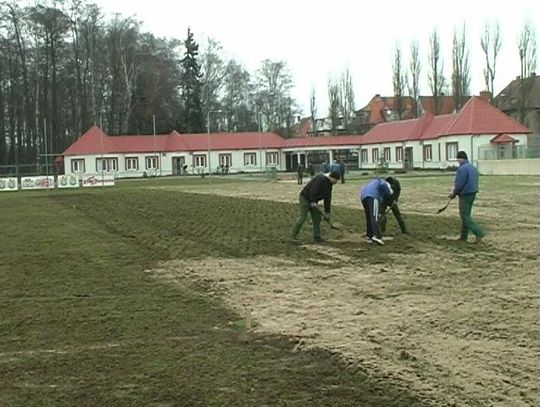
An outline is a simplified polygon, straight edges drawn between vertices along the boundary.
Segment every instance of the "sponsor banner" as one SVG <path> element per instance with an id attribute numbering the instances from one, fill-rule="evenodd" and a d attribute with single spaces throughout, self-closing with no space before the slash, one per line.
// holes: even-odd
<path id="1" fill-rule="evenodd" d="M 21 189 L 25 190 L 36 189 L 52 189 L 55 187 L 54 176 L 37 176 L 35 177 L 21 177 Z"/>
<path id="2" fill-rule="evenodd" d="M 9 177 L 11 178 L 0 178 L 0 192 L 3 191 L 17 191 L 18 189 L 18 182 L 17 178 L 13 177 Z"/>
<path id="3" fill-rule="evenodd" d="M 83 177 L 83 187 L 88 187 L 111 186 L 115 186 L 115 180 L 114 175 L 108 174 L 85 174 Z"/>
<path id="4" fill-rule="evenodd" d="M 67 175 L 62 175 L 58 176 L 58 188 L 75 188 L 79 187 L 79 177 L 75 174 L 71 174 Z"/>

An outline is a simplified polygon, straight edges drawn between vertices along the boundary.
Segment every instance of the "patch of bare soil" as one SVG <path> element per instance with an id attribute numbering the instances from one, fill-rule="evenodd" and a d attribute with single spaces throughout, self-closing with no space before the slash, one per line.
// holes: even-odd
<path id="1" fill-rule="evenodd" d="M 535 406 L 537 387 L 537 314 L 538 228 L 536 216 L 536 190 L 532 186 L 523 191 L 502 190 L 495 184 L 480 192 L 473 214 L 489 234 L 476 253 L 473 245 L 441 247 L 418 241 L 418 250 L 407 254 L 389 254 L 385 264 L 372 264 L 362 261 L 369 252 L 359 235 L 343 235 L 339 238 L 359 242 L 357 255 L 348 254 L 328 245 L 304 245 L 301 249 L 325 252 L 325 259 L 299 265 L 287 258 L 263 257 L 247 259 L 206 259 L 194 261 L 177 260 L 163 264 L 160 269 L 151 271 L 156 277 L 173 282 L 190 280 L 211 287 L 211 294 L 218 296 L 240 315 L 249 314 L 256 323 L 255 330 L 266 333 L 277 333 L 298 338 L 300 348 L 321 347 L 338 352 L 353 364 L 359 364 L 383 376 L 403 381 L 420 393 L 428 394 L 440 401 L 440 405 Z M 300 187 L 294 184 L 276 182 L 250 185 L 228 184 L 217 185 L 210 191 L 189 191 L 234 196 L 296 202 Z M 435 184 L 417 186 L 410 184 L 404 191 L 401 207 L 404 214 L 413 213 L 434 216 L 438 208 L 446 203 L 447 187 Z M 334 204 L 361 209 L 356 196 L 358 185 L 347 184 L 334 187 Z M 459 230 L 434 231 L 434 239 L 457 237 Z M 437 216 L 458 217 L 457 200 L 443 214 Z M 339 207 L 335 207 L 335 219 L 339 221 Z"/>

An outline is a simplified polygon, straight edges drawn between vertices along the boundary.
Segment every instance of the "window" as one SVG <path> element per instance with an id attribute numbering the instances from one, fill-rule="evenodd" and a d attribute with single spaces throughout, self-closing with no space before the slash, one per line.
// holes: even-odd
<path id="1" fill-rule="evenodd" d="M 159 169 L 159 161 L 158 156 L 146 156 L 145 159 L 145 168 L 148 170 L 155 169 Z"/>
<path id="2" fill-rule="evenodd" d="M 424 145 L 423 151 L 424 155 L 424 161 L 432 161 L 432 145 Z"/>
<path id="3" fill-rule="evenodd" d="M 231 167 L 232 165 L 232 155 L 230 154 L 219 154 L 219 166 L 222 167 Z"/>
<path id="4" fill-rule="evenodd" d="M 138 158 L 136 157 L 126 157 L 125 162 L 125 169 L 128 171 L 133 171 L 138 170 Z"/>
<path id="5" fill-rule="evenodd" d="M 374 148 L 373 150 L 372 148 L 372 162 L 374 163 L 378 163 L 379 159 L 379 150 Z"/>
<path id="6" fill-rule="evenodd" d="M 257 166 L 256 153 L 244 153 L 244 166 Z"/>
<path id="7" fill-rule="evenodd" d="M 266 154 L 266 159 L 267 165 L 271 165 L 276 166 L 279 164 L 279 156 L 277 152 L 270 152 Z"/>
<path id="8" fill-rule="evenodd" d="M 193 158 L 194 166 L 197 167 L 206 167 L 207 156 L 205 155 L 200 154 L 198 155 L 194 155 Z"/>
<path id="9" fill-rule="evenodd" d="M 368 163 L 368 150 L 366 149 L 362 149 L 361 152 L 361 162 L 364 163 Z"/>
<path id="10" fill-rule="evenodd" d="M 403 160 L 403 147 L 399 146 L 398 148 L 397 146 L 395 150 L 396 162 L 402 162 Z"/>
<path id="11" fill-rule="evenodd" d="M 113 172 L 118 170 L 118 159 L 116 158 L 97 158 L 96 161 L 96 171 L 99 172 Z"/>
<path id="12" fill-rule="evenodd" d="M 456 156 L 458 152 L 458 144 L 459 143 L 456 142 L 446 143 L 446 160 L 448 161 L 457 159 L 456 158 Z"/>
<path id="13" fill-rule="evenodd" d="M 383 151 L 384 162 L 391 162 L 391 148 L 389 147 L 385 147 Z"/>
<path id="14" fill-rule="evenodd" d="M 73 173 L 79 172 L 84 173 L 85 171 L 85 160 L 83 159 L 72 159 L 71 162 L 71 169 Z"/>

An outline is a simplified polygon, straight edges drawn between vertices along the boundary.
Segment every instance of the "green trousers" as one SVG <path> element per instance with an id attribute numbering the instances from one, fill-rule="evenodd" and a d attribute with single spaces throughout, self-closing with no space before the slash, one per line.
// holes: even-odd
<path id="1" fill-rule="evenodd" d="M 401 214 L 397 200 L 391 208 L 393 214 L 398 223 L 402 233 L 408 233 L 408 231 L 404 220 Z M 379 211 L 380 220 L 379 218 L 379 226 L 382 234 L 384 234 L 386 230 L 387 216 L 384 215 L 387 209 L 387 205 L 381 204 Z"/>
<path id="2" fill-rule="evenodd" d="M 310 213 L 313 225 L 313 237 L 318 240 L 321 236 L 320 232 L 321 216 L 320 212 L 311 208 L 310 203 L 306 198 L 300 195 L 299 200 L 299 216 L 297 220 L 293 226 L 290 233 L 290 237 L 293 239 L 297 238 L 301 228 L 304 223 L 307 219 L 308 212 Z"/>
<path id="3" fill-rule="evenodd" d="M 472 211 L 473 204 L 477 193 L 459 195 L 459 211 L 462 222 L 460 239 L 467 240 L 468 234 L 470 230 L 476 237 L 482 238 L 484 236 L 484 232 L 481 229 L 473 220 L 471 215 Z"/>

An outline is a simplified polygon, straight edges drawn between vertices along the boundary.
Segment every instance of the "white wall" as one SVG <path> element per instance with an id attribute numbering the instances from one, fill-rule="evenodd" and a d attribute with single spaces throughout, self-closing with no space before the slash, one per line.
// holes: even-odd
<path id="1" fill-rule="evenodd" d="M 478 167 L 479 172 L 484 175 L 531 175 L 540 176 L 540 159 L 509 159 L 507 160 L 479 160 Z"/>

